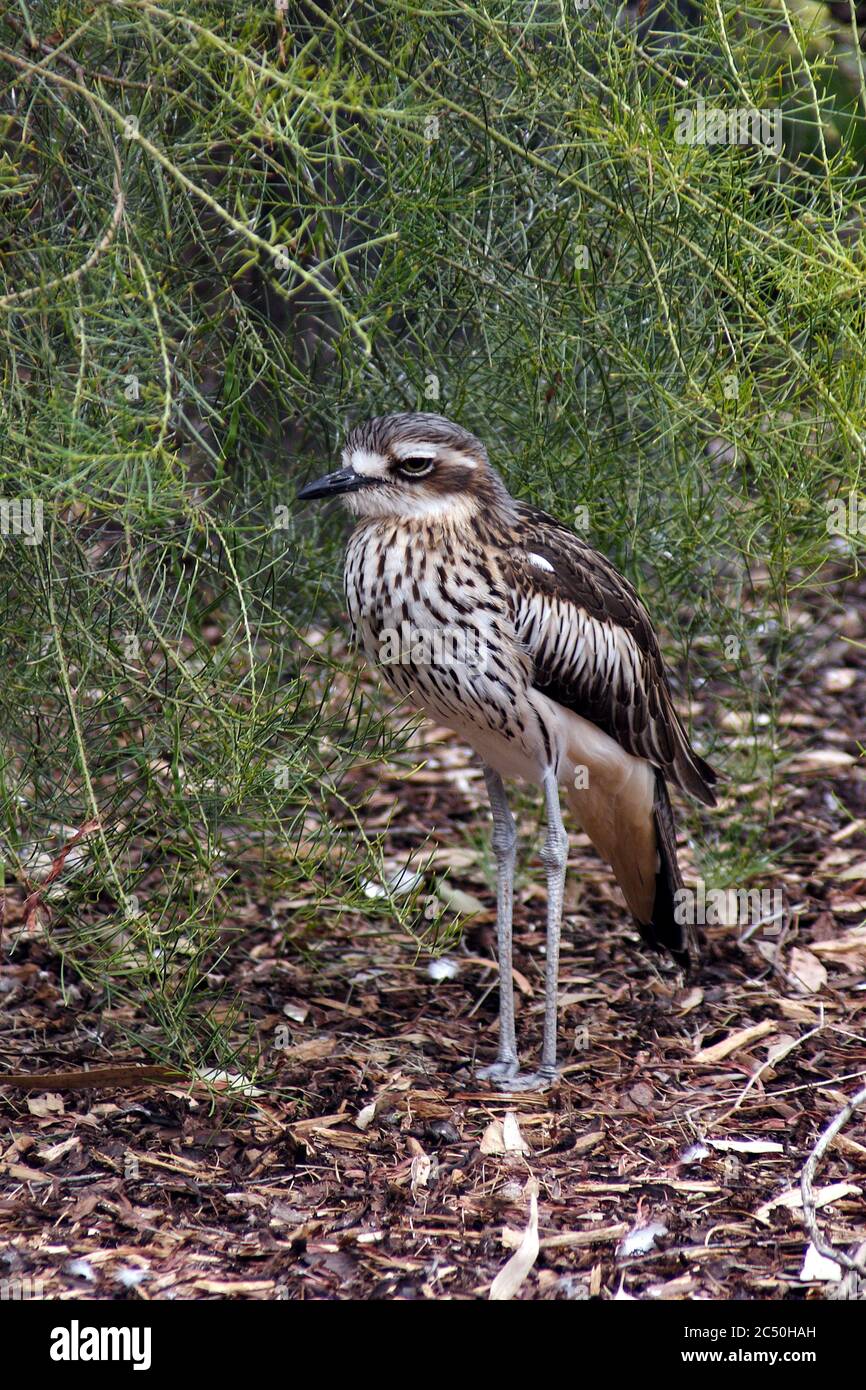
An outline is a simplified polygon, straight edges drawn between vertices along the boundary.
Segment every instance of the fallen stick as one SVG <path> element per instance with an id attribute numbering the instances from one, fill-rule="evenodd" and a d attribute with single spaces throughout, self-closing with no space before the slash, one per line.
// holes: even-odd
<path id="1" fill-rule="evenodd" d="M 866 1087 L 863 1087 L 838 1113 L 820 1136 L 804 1166 L 801 1177 L 801 1190 L 805 1222 L 813 1245 L 820 1255 L 832 1260 L 858 1275 L 866 1275 L 866 1260 L 854 1258 L 825 1241 L 817 1224 L 816 1207 L 812 1184 L 817 1166 L 824 1153 L 838 1133 L 851 1118 L 859 1105 L 866 1101 Z"/>

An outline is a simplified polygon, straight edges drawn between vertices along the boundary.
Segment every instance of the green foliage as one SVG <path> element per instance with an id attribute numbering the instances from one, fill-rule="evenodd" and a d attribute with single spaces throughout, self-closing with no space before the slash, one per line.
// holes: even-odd
<path id="1" fill-rule="evenodd" d="M 0 22 L 0 342 L 0 497 L 42 504 L 41 539 L 16 533 L 11 510 L 0 538 L 6 675 L 0 694 L 5 745 L 3 835 L 8 866 L 19 873 L 91 819 L 100 824 L 79 846 L 87 872 L 64 873 L 50 931 L 75 968 L 119 999 L 146 998 L 152 1023 L 145 1046 L 198 1062 L 232 1048 L 202 989 L 252 874 L 290 899 L 313 877 L 323 898 L 307 912 L 360 903 L 359 874 L 376 849 L 365 844 L 350 775 L 391 748 L 377 709 L 350 698 L 342 662 L 306 637 L 313 618 L 338 615 L 341 524 L 294 510 L 294 486 L 334 453 L 347 420 L 402 407 L 440 410 L 478 431 L 514 491 L 581 525 L 643 588 L 694 693 L 711 679 L 737 709 L 770 716 L 747 754 L 772 774 L 778 683 L 796 673 L 801 636 L 791 602 L 828 603 L 827 564 L 856 565 L 862 534 L 828 535 L 828 503 L 858 492 L 864 455 L 863 153 L 866 80 L 858 47 L 820 4 L 649 6 L 646 14 L 564 4 L 348 4 L 339 14 L 316 4 L 93 2 L 13 7 Z M 709 109 L 784 112 L 780 145 L 685 143 L 679 138 L 700 97 Z M 323 807 L 338 804 L 357 832 L 339 837 Z"/>

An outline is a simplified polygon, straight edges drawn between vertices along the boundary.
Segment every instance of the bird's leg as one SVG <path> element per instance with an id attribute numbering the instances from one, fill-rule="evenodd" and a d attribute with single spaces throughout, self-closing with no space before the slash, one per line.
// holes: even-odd
<path id="1" fill-rule="evenodd" d="M 545 1011 L 541 1071 L 553 1079 L 557 1073 L 556 1055 L 558 983 L 561 927 L 568 848 L 568 837 L 562 818 L 557 777 L 552 769 L 547 769 L 544 779 L 544 786 L 548 823 L 547 838 L 541 856 L 546 867 L 547 879 L 547 939 L 545 993 Z"/>
<path id="2" fill-rule="evenodd" d="M 499 969 L 499 1004 L 500 1008 L 498 1057 L 496 1062 L 478 1071 L 479 1078 L 503 1083 L 517 1073 L 518 1067 L 515 1032 L 512 963 L 512 911 L 517 832 L 508 804 L 502 779 L 492 768 L 485 767 L 484 772 L 493 818 L 492 844 L 497 868 L 497 949 Z"/>
<path id="3" fill-rule="evenodd" d="M 547 836 L 540 855 L 546 867 L 547 889 L 547 927 L 544 1024 L 541 1065 L 535 1073 L 514 1076 L 497 1084 L 510 1091 L 544 1090 L 557 1078 L 556 1057 L 558 978 L 561 924 L 568 845 L 568 838 L 562 819 L 557 778 L 553 769 L 547 769 L 543 781 L 547 815 Z"/>

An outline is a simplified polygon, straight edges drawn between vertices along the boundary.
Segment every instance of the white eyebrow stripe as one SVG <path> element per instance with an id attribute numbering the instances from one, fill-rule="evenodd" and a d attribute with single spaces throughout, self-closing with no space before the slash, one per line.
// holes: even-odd
<path id="1" fill-rule="evenodd" d="M 413 457 L 429 459 L 434 459 L 438 457 L 438 448 L 434 444 L 426 443 L 414 444 L 410 442 L 404 442 L 393 445 L 393 451 L 396 457 L 401 460 Z"/>
<path id="2" fill-rule="evenodd" d="M 528 560 L 537 567 L 548 572 L 555 572 L 553 564 L 544 557 L 533 553 L 528 553 Z"/>
<path id="3" fill-rule="evenodd" d="M 387 469 L 387 462 L 380 454 L 363 449 L 354 449 L 348 460 L 348 465 L 358 474 L 367 477 L 383 477 Z"/>

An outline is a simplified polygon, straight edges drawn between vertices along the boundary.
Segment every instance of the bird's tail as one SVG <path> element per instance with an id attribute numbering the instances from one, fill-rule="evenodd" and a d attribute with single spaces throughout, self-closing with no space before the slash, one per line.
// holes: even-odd
<path id="1" fill-rule="evenodd" d="M 677 897 L 684 886 L 677 858 L 675 821 L 664 775 L 659 769 L 655 769 L 655 790 L 653 814 L 658 854 L 658 866 L 655 878 L 655 893 L 650 922 L 637 921 L 642 938 L 655 949 L 667 949 L 677 962 L 688 971 L 696 966 L 699 956 L 699 946 L 694 928 L 680 919 L 687 915 L 678 909 L 683 899 Z"/>
<path id="2" fill-rule="evenodd" d="M 681 789 L 689 793 L 708 806 L 715 806 L 717 802 L 715 787 L 721 775 L 692 748 L 686 731 L 679 717 L 670 703 L 670 711 L 676 742 L 676 751 L 670 770 L 671 777 Z"/>
<path id="3" fill-rule="evenodd" d="M 692 930 L 680 918 L 676 894 L 683 886 L 676 853 L 676 835 L 672 809 L 663 773 L 644 759 L 636 758 L 580 716 L 568 712 L 568 751 L 563 780 L 570 809 L 602 858 L 611 866 L 644 940 L 656 949 L 665 949 L 687 969 L 697 961 L 697 944 Z"/>

